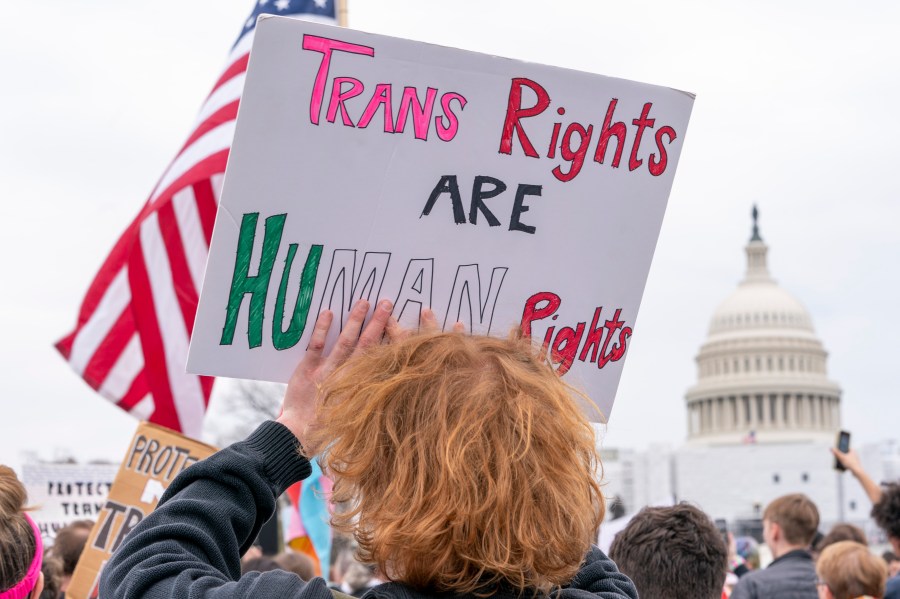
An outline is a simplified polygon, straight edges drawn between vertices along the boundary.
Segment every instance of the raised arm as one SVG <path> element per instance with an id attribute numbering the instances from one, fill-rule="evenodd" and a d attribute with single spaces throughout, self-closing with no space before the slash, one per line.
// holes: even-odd
<path id="1" fill-rule="evenodd" d="M 835 448 L 830 448 L 838 461 L 857 478 L 873 505 L 878 503 L 882 497 L 882 490 L 879 484 L 874 481 L 863 468 L 858 455 L 855 450 L 851 450 L 845 453 Z"/>
<path id="2" fill-rule="evenodd" d="M 362 300 L 355 305 L 332 353 L 324 356 L 325 340 L 333 318 L 330 312 L 323 312 L 317 320 L 309 349 L 290 380 L 280 421 L 263 423 L 246 441 L 237 443 L 186 469 L 174 480 L 161 499 L 157 509 L 132 530 L 105 567 L 101 578 L 101 596 L 113 599 L 156 597 L 226 599 L 250 597 L 302 597 L 306 599 L 331 599 L 331 595 L 322 578 L 305 583 L 293 573 L 278 571 L 240 575 L 240 557 L 255 539 L 261 527 L 274 513 L 277 497 L 292 484 L 308 476 L 312 468 L 306 456 L 312 456 L 315 448 L 302 448 L 300 443 L 311 426 L 315 425 L 318 388 L 322 380 L 359 347 L 380 341 L 392 309 L 389 301 L 379 305 L 366 329 L 360 332 L 370 304 Z"/>

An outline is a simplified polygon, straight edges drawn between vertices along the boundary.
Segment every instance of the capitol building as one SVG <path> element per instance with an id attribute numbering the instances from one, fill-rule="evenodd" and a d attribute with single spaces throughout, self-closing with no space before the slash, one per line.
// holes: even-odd
<path id="1" fill-rule="evenodd" d="M 763 508 L 772 500 L 787 493 L 805 493 L 818 504 L 824 532 L 837 522 L 850 522 L 863 527 L 874 541 L 880 535 L 868 516 L 871 506 L 860 485 L 850 476 L 837 473 L 830 450 L 841 427 L 842 388 L 828 376 L 828 352 L 815 331 L 812 317 L 800 301 L 779 285 L 768 269 L 768 246 L 759 231 L 758 212 L 754 207 L 752 231 L 746 247 L 746 271 L 736 290 L 717 307 L 710 320 L 707 336 L 696 357 L 697 382 L 687 390 L 684 398 L 688 437 L 682 447 L 652 446 L 644 451 L 603 449 L 607 496 L 619 500 L 615 516 L 635 514 L 642 506 L 688 501 L 699 506 L 714 519 L 724 520 L 735 534 L 761 537 Z M 874 445 L 857 448 L 865 467 L 879 480 L 879 475 L 896 475 L 896 454 L 885 462 L 885 449 Z"/>
<path id="2" fill-rule="evenodd" d="M 767 265 L 768 247 L 762 239 L 754 217 L 753 234 L 746 248 L 747 265 L 746 274 L 736 290 L 717 309 L 711 319 L 708 336 L 697 357 L 698 381 L 687 393 L 688 443 L 707 446 L 739 443 L 749 440 L 765 443 L 774 442 L 833 441 L 840 426 L 840 387 L 827 377 L 827 352 L 815 333 L 810 315 L 800 302 L 777 284 L 770 274 Z"/>

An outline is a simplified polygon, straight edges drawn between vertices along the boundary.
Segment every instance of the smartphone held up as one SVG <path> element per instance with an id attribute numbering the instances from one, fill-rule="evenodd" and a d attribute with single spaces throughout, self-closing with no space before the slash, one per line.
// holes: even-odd
<path id="1" fill-rule="evenodd" d="M 838 434 L 836 444 L 836 449 L 842 453 L 847 453 L 850 448 L 850 432 L 841 430 Z M 845 471 L 846 469 L 836 456 L 834 468 L 839 471 Z"/>

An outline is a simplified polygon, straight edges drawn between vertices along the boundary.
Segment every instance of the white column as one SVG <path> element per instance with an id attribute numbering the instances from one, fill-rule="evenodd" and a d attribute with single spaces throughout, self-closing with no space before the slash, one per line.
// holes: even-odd
<path id="1" fill-rule="evenodd" d="M 751 430 L 757 430 L 758 426 L 756 406 L 754 404 L 755 398 L 752 396 L 743 396 L 744 400 L 749 408 L 749 420 L 748 425 Z"/>
<path id="2" fill-rule="evenodd" d="M 714 397 L 710 400 L 712 403 L 712 412 L 713 416 L 712 419 L 713 423 L 712 430 L 713 433 L 718 433 L 722 431 L 721 411 L 719 407 L 720 402 L 718 397 Z"/>

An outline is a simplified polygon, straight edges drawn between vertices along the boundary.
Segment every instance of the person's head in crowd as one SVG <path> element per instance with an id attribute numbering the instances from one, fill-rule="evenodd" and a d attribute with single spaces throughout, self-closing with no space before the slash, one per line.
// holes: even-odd
<path id="1" fill-rule="evenodd" d="M 358 543 L 358 559 L 375 566 L 382 577 L 419 589 L 466 594 L 500 585 L 519 591 L 546 591 L 569 582 L 578 570 L 604 515 L 604 502 L 597 478 L 599 463 L 593 430 L 573 396 L 573 392 L 525 340 L 435 333 L 414 335 L 389 344 L 371 346 L 338 369 L 321 387 L 318 422 L 311 432 L 312 446 L 322 448 L 321 460 L 334 477 L 333 501 L 351 506 L 332 517 L 337 530 L 353 533 Z"/>
<path id="2" fill-rule="evenodd" d="M 343 575 L 350 563 L 354 561 L 354 556 L 356 549 L 355 541 L 352 536 L 345 534 L 336 531 L 333 537 L 331 550 L 329 574 L 329 579 L 338 585 L 342 582 Z"/>
<path id="3" fill-rule="evenodd" d="M 51 555 L 59 561 L 62 569 L 61 576 L 60 591 L 66 591 L 78 561 L 83 551 L 94 524 L 92 520 L 75 520 L 59 530 L 49 551 Z"/>
<path id="4" fill-rule="evenodd" d="M 763 514 L 763 536 L 775 559 L 795 549 L 809 549 L 819 527 L 819 513 L 817 507 L 805 494 L 789 494 L 777 498 L 767 505 Z"/>
<path id="5" fill-rule="evenodd" d="M 63 591 L 61 587 L 62 577 L 62 565 L 57 559 L 45 553 L 41 569 L 44 581 L 44 587 L 40 594 L 39 599 L 58 599 Z"/>
<path id="6" fill-rule="evenodd" d="M 280 569 L 296 573 L 303 581 L 308 581 L 315 576 L 315 567 L 311 558 L 304 554 L 296 552 L 282 552 L 274 557 L 274 560 Z"/>
<path id="7" fill-rule="evenodd" d="M 890 578 L 900 574 L 900 559 L 893 551 L 886 551 L 881 555 L 888 568 L 889 579 Z"/>
<path id="8" fill-rule="evenodd" d="M 868 541 L 864 531 L 860 528 L 854 525 L 846 523 L 838 523 L 832 527 L 828 534 L 813 542 L 813 548 L 818 555 L 828 546 L 841 541 L 853 541 L 864 545 L 868 545 Z"/>
<path id="9" fill-rule="evenodd" d="M 263 555 L 253 558 L 241 561 L 241 575 L 245 574 L 249 572 L 265 572 L 273 570 L 282 569 L 276 561 L 270 557 Z"/>
<path id="10" fill-rule="evenodd" d="M 840 541 L 826 547 L 820 555 L 816 565 L 816 572 L 819 579 L 817 583 L 820 599 L 855 599 L 863 597 L 879 598 L 884 596 L 887 574 L 887 567 L 882 559 L 871 553 L 865 545 L 852 541 Z"/>
<path id="11" fill-rule="evenodd" d="M 43 544 L 39 529 L 26 511 L 27 492 L 11 468 L 0 465 L 0 596 L 4 599 L 35 599 L 39 597 L 44 585 L 44 576 L 41 570 L 43 557 Z"/>
<path id="12" fill-rule="evenodd" d="M 632 579 L 640 596 L 658 599 L 676 599 L 688 597 L 695 599 L 717 599 L 721 597 L 727 570 L 728 549 L 722 536 L 708 516 L 696 507 L 686 503 L 670 507 L 647 507 L 641 510 L 615 538 L 610 548 L 610 556 L 622 572 Z"/>
<path id="13" fill-rule="evenodd" d="M 746 566 L 751 570 L 758 570 L 761 565 L 759 550 L 759 543 L 752 536 L 740 536 L 735 539 L 736 549 L 737 555 L 744 559 Z"/>
<path id="14" fill-rule="evenodd" d="M 348 566 L 344 574 L 340 589 L 347 594 L 357 597 L 361 597 L 372 585 L 374 578 L 374 572 L 370 567 L 353 560 Z"/>
<path id="15" fill-rule="evenodd" d="M 882 484 L 882 492 L 881 499 L 873 507 L 871 511 L 871 516 L 879 527 L 885 532 L 896 554 L 900 554 L 900 483 L 895 483 Z"/>

